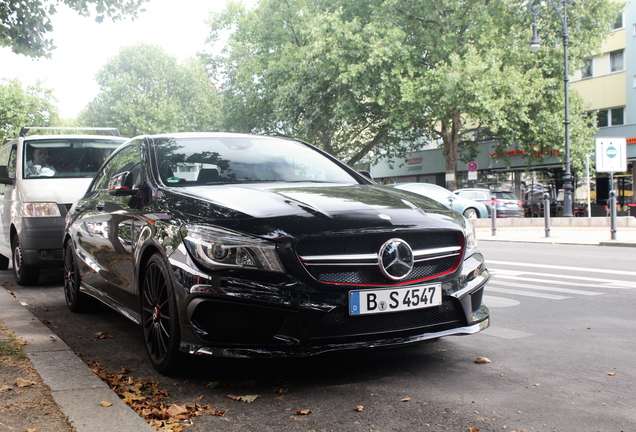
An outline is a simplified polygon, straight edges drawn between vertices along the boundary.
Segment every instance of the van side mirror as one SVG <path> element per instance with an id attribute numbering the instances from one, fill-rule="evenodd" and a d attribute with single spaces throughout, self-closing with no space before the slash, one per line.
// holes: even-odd
<path id="1" fill-rule="evenodd" d="M 10 178 L 9 175 L 8 166 L 4 165 L 0 165 L 0 183 L 3 184 L 14 184 L 14 178 Z"/>

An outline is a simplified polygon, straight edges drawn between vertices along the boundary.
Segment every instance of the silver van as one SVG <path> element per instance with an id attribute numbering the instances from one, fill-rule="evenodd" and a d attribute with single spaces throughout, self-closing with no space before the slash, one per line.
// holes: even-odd
<path id="1" fill-rule="evenodd" d="M 0 149 L 0 269 L 7 270 L 11 258 L 16 282 L 20 285 L 31 285 L 37 283 L 41 268 L 63 265 L 62 244 L 66 215 L 72 204 L 83 195 L 95 174 L 112 151 L 129 139 L 119 136 L 118 129 L 106 128 L 52 128 L 26 127 L 21 130 L 19 137 L 7 139 Z M 46 130 L 47 135 L 26 135 L 32 130 Z M 92 135 L 68 134 L 70 130 Z M 111 135 L 99 135 L 106 131 Z"/>

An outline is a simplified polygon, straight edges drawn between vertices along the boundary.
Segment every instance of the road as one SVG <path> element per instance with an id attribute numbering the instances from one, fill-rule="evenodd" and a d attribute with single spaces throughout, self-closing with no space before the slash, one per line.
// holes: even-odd
<path id="1" fill-rule="evenodd" d="M 484 431 L 634 431 L 636 412 L 632 396 L 636 380 L 635 357 L 636 248 L 493 242 L 479 242 L 493 276 L 484 299 L 491 309 L 492 327 L 474 336 L 452 337 L 405 348 L 373 352 L 329 354 L 311 359 L 289 360 L 260 360 L 194 359 L 181 376 L 169 378 L 158 375 L 147 362 L 138 327 L 106 308 L 89 314 L 71 314 L 64 303 L 59 272 L 50 272 L 42 285 L 34 287 L 7 286 L 85 360 L 96 361 L 113 372 L 127 367 L 131 377 L 153 380 L 169 395 L 168 403 L 209 404 L 217 411 L 225 411 L 225 416 L 206 415 L 195 418 L 191 431 L 299 430 L 372 431 L 464 431 L 474 428 Z M 227 396 L 259 396 L 250 404 Z M 0 280 L 13 281 L 9 271 L 0 273 Z M 475 363 L 476 357 L 487 357 L 491 363 Z"/>

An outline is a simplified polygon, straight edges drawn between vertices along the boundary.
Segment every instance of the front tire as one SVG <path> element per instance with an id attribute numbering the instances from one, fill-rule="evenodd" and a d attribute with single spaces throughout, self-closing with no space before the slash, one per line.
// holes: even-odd
<path id="1" fill-rule="evenodd" d="M 72 312 L 84 312 L 93 309 L 97 304 L 96 300 L 84 293 L 80 292 L 81 277 L 78 266 L 76 257 L 70 240 L 65 246 L 64 251 L 64 294 L 67 305 Z"/>
<path id="2" fill-rule="evenodd" d="M 161 374 L 168 375 L 175 373 L 182 362 L 183 354 L 179 351 L 180 337 L 179 319 L 172 281 L 169 276 L 170 272 L 163 258 L 158 254 L 154 254 L 149 260 L 143 275 L 141 298 L 141 317 L 145 346 L 153 367 Z"/>
<path id="3" fill-rule="evenodd" d="M 478 219 L 479 216 L 478 215 L 475 209 L 471 208 L 467 209 L 466 209 L 463 214 L 467 219 Z"/>
<path id="4" fill-rule="evenodd" d="M 17 234 L 12 242 L 13 258 L 13 271 L 15 279 L 18 285 L 25 286 L 33 285 L 37 283 L 39 278 L 40 269 L 37 267 L 25 264 L 23 258 L 23 253 Z"/>

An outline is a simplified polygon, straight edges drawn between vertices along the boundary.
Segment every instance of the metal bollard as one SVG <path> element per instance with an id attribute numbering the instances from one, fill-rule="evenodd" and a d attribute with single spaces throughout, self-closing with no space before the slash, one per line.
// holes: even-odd
<path id="1" fill-rule="evenodd" d="M 610 210 L 611 232 L 611 238 L 612 240 L 616 240 L 616 234 L 617 230 L 616 225 L 616 218 L 617 214 L 616 209 L 616 192 L 612 189 L 609 194 L 610 196 Z"/>
<path id="2" fill-rule="evenodd" d="M 545 236 L 546 238 L 550 237 L 550 205 L 549 194 L 544 192 L 543 196 L 544 200 L 544 208 L 545 230 Z"/>
<path id="3" fill-rule="evenodd" d="M 491 203 L 491 216 L 492 222 L 491 220 L 492 226 L 492 236 L 496 236 L 497 232 L 497 226 L 496 222 L 497 218 L 496 203 L 494 199 L 493 199 Z"/>

